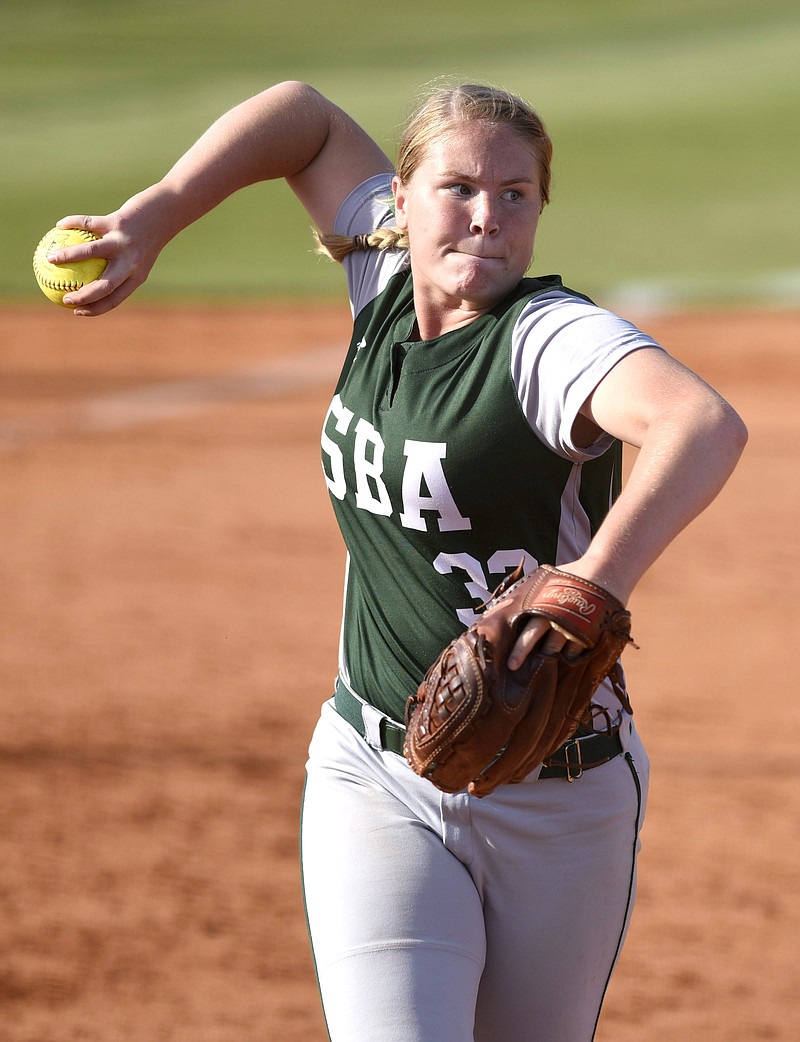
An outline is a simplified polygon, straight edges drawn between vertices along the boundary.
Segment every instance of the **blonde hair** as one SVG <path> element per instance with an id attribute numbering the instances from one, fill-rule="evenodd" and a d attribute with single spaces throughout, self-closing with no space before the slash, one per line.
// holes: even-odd
<path id="1" fill-rule="evenodd" d="M 400 138 L 396 173 L 402 183 L 407 184 L 423 160 L 431 143 L 459 122 L 480 121 L 496 125 L 509 125 L 530 147 L 538 167 L 542 208 L 550 201 L 552 142 L 538 113 L 526 102 L 514 93 L 494 86 L 467 83 L 452 87 L 436 88 L 419 102 L 406 123 Z M 371 249 L 409 248 L 407 232 L 398 228 L 384 227 L 359 236 L 320 235 L 316 231 L 317 252 L 339 262 L 353 250 Z"/>
<path id="2" fill-rule="evenodd" d="M 352 236 L 344 236 L 332 234 L 323 235 L 313 229 L 313 234 L 317 244 L 314 251 L 339 263 L 351 252 L 373 248 L 381 250 L 395 248 L 408 250 L 409 246 L 407 232 L 403 229 L 392 227 L 381 227 L 367 234 Z"/>

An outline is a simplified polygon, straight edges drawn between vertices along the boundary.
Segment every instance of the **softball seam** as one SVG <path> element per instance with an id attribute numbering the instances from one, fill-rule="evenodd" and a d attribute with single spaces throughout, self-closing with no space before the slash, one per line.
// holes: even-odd
<path id="1" fill-rule="evenodd" d="M 45 241 L 52 233 L 48 233 L 39 243 L 34 254 L 33 263 L 34 276 L 41 287 L 64 294 L 81 289 L 87 284 L 86 280 L 75 280 L 57 279 L 45 272 L 41 267 L 40 252 Z M 100 237 L 83 229 L 69 229 L 86 242 L 97 241 Z"/>

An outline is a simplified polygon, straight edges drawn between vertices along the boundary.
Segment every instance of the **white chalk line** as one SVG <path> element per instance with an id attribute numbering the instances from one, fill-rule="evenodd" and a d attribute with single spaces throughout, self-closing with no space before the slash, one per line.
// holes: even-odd
<path id="1" fill-rule="evenodd" d="M 186 380 L 157 383 L 111 394 L 84 399 L 36 416 L 11 417 L 0 420 L 0 451 L 7 451 L 40 442 L 77 434 L 95 434 L 162 422 L 199 414 L 239 401 L 262 400 L 279 397 L 335 379 L 341 367 L 344 353 L 341 345 L 316 348 L 284 358 L 267 361 L 226 373 Z"/>
<path id="2" fill-rule="evenodd" d="M 637 312 L 668 314 L 699 303 L 715 302 L 720 306 L 754 303 L 763 306 L 796 308 L 800 302 L 800 266 L 763 272 L 746 272 L 725 276 L 711 274 L 688 278 L 680 277 L 667 277 L 642 280 L 633 280 L 618 284 L 606 295 L 607 301 L 603 304 L 623 313 L 630 308 Z"/>

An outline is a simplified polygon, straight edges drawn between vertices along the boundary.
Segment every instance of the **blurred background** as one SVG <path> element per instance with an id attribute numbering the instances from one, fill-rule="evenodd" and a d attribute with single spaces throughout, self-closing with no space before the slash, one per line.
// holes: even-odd
<path id="1" fill-rule="evenodd" d="M 29 262 L 38 239 L 65 213 L 107 213 L 131 194 L 156 180 L 220 113 L 284 77 L 306 79 L 354 115 L 393 156 L 398 128 L 418 87 L 441 75 L 500 83 L 523 94 L 539 108 L 556 142 L 554 200 L 539 233 L 535 271 L 561 273 L 568 284 L 616 304 L 661 305 L 750 300 L 784 303 L 800 299 L 798 160 L 800 156 L 800 8 L 794 0 L 565 0 L 557 5 L 510 0 L 495 4 L 465 0 L 455 6 L 412 0 L 390 10 L 358 0 L 313 6 L 261 0 L 144 0 L 124 6 L 89 0 L 71 8 L 53 0 L 6 0 L 0 44 L 1 109 L 0 217 L 5 245 L 0 256 L 0 294 L 9 300 L 38 302 Z M 139 301 L 200 297 L 257 298 L 338 293 L 339 281 L 332 266 L 310 259 L 307 219 L 283 185 L 261 185 L 241 193 L 169 246 Z"/>
<path id="2" fill-rule="evenodd" d="M 555 141 L 553 200 L 539 228 L 535 267 L 631 317 L 728 397 L 750 426 L 751 442 L 727 489 L 650 571 L 634 596 L 637 651 L 625 664 L 653 764 L 637 911 L 600 1023 L 598 1041 L 795 1042 L 800 1011 L 797 983 L 800 774 L 793 738 L 800 726 L 795 660 L 775 639 L 800 596 L 798 386 L 800 382 L 800 6 L 796 0 L 463 0 L 455 5 L 413 0 L 386 8 L 360 0 L 305 4 L 260 0 L 138 0 L 134 3 L 3 0 L 0 39 L 0 691 L 0 924 L 0 1042 L 307 1042 L 326 1038 L 306 934 L 298 871 L 297 832 L 307 741 L 335 671 L 344 553 L 320 476 L 318 435 L 350 326 L 338 267 L 313 256 L 309 222 L 284 184 L 257 185 L 235 196 L 172 242 L 134 301 L 98 322 L 82 322 L 43 299 L 30 265 L 37 241 L 66 213 L 105 213 L 162 175 L 220 113 L 282 78 L 304 78 L 354 115 L 393 156 L 398 130 L 419 87 L 440 76 L 494 81 L 525 95 L 541 110 Z"/>

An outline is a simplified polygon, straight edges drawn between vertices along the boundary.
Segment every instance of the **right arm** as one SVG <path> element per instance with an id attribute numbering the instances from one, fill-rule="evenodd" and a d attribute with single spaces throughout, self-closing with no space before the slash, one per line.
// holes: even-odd
<path id="1" fill-rule="evenodd" d="M 103 237 L 98 241 L 57 251 L 50 259 L 55 263 L 95 256 L 107 258 L 108 264 L 101 278 L 67 297 L 79 316 L 99 316 L 118 306 L 145 281 L 164 246 L 180 232 L 238 190 L 260 181 L 285 178 L 319 229 L 330 233 L 339 206 L 352 189 L 371 175 L 393 169 L 391 163 L 374 141 L 342 110 L 306 84 L 291 81 L 276 85 L 235 107 L 216 121 L 159 182 L 132 197 L 114 212 L 105 216 L 71 215 L 58 222 L 59 228 L 81 227 Z"/>

